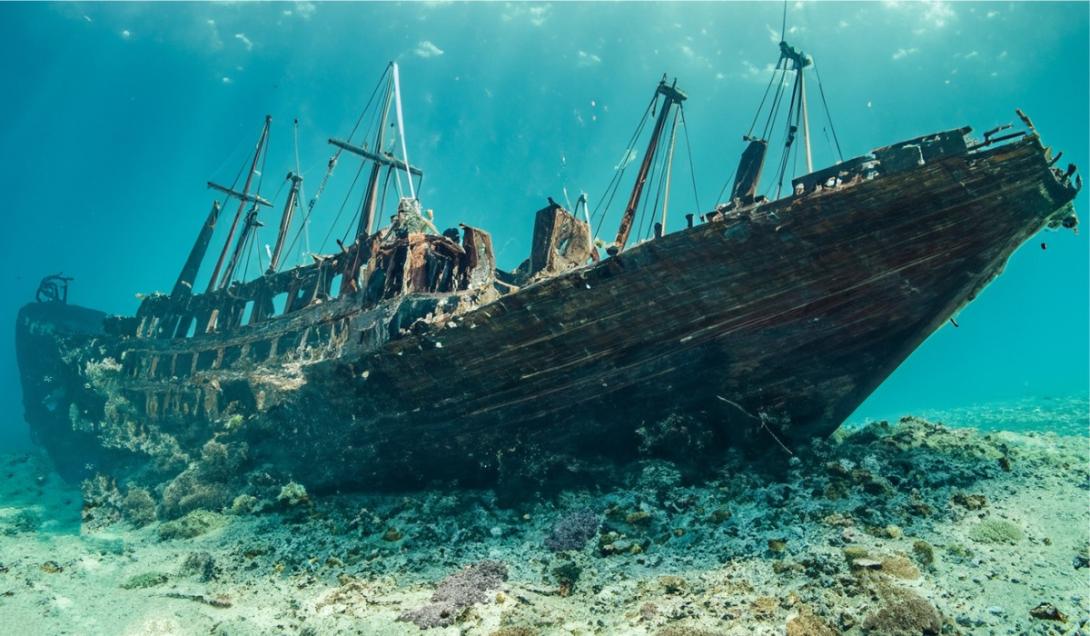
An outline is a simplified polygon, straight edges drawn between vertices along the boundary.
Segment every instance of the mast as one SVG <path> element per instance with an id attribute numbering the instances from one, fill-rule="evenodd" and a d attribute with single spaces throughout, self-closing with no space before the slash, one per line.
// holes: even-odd
<path id="1" fill-rule="evenodd" d="M 410 165 L 407 153 L 407 147 L 405 135 L 399 77 L 399 68 L 396 62 L 392 62 L 394 91 L 395 98 L 396 114 L 399 136 L 401 143 L 403 161 L 407 168 Z M 417 199 L 411 173 L 407 179 L 410 192 L 410 198 Z"/>
<path id="2" fill-rule="evenodd" d="M 246 216 L 242 232 L 240 234 L 228 266 L 224 271 L 222 280 L 220 284 L 220 289 L 224 288 L 230 283 L 240 259 L 242 253 L 253 230 L 264 225 L 257 219 L 259 206 L 255 201 Z"/>
<path id="3" fill-rule="evenodd" d="M 801 119 L 806 162 L 808 173 L 813 172 L 813 166 L 804 75 L 804 69 L 813 63 L 810 56 L 780 40 L 780 56 L 765 95 L 771 90 L 778 75 L 782 80 L 789 69 L 795 71 L 796 75 L 791 92 L 791 98 L 786 117 L 788 130 L 783 157 L 778 171 L 781 182 L 787 167 L 787 154 L 793 143 L 796 130 L 795 124 Z M 777 87 L 763 131 L 758 137 L 753 134 L 766 100 L 761 102 L 749 131 L 743 138 L 747 145 L 739 161 L 728 205 L 749 205 L 757 199 L 757 191 L 767 154 L 770 134 L 776 122 L 781 91 Z"/>
<path id="4" fill-rule="evenodd" d="M 184 297 L 192 294 L 192 290 L 195 279 L 205 255 L 213 233 L 221 209 L 218 201 L 214 201 L 211 209 L 201 229 L 188 257 L 180 273 L 172 292 L 171 297 L 174 301 L 179 301 Z"/>
<path id="5" fill-rule="evenodd" d="M 382 164 L 376 160 L 372 166 L 364 202 L 361 210 L 359 226 L 357 232 L 357 237 L 365 237 L 371 235 L 377 206 L 377 193 Z M 387 120 L 393 96 L 392 86 L 388 84 L 374 146 L 377 152 L 383 152 L 385 131 L 387 125 Z M 408 178 L 411 184 L 412 178 L 411 172 Z"/>
<path id="6" fill-rule="evenodd" d="M 668 203 L 670 195 L 670 189 L 672 169 L 672 163 L 677 140 L 676 129 L 678 118 L 680 111 L 676 111 L 673 120 L 670 144 L 666 161 L 666 169 L 664 191 L 662 210 L 661 225 L 662 229 L 666 227 L 668 207 Z"/>
<path id="7" fill-rule="evenodd" d="M 252 201 L 255 208 L 262 203 L 256 198 L 248 200 L 250 185 L 268 135 L 271 122 L 271 115 L 267 115 L 261 134 L 257 143 L 249 171 L 241 194 L 209 182 L 209 186 L 226 192 L 231 195 L 237 196 L 240 200 L 239 207 L 234 217 L 222 250 L 218 258 L 209 283 L 208 290 L 210 292 L 217 288 L 217 279 L 219 275 L 236 230 L 247 202 Z M 219 285 L 222 289 L 230 277 L 225 275 Z"/>
<path id="8" fill-rule="evenodd" d="M 669 113 L 674 105 L 678 105 L 686 99 L 687 95 L 676 88 L 676 78 L 671 85 L 667 85 L 665 75 L 656 89 L 656 94 L 661 94 L 664 98 L 657 118 L 634 185 L 624 212 L 615 242 L 606 251 L 611 255 L 615 255 L 623 249 L 628 239 L 642 192 Z"/>
<path id="9" fill-rule="evenodd" d="M 804 144 L 807 168 L 808 174 L 813 172 L 813 162 L 812 158 L 810 133 L 805 85 L 805 76 L 803 72 L 803 67 L 798 67 L 798 77 L 800 100 L 800 106 L 802 117 Z M 811 62 L 808 57 L 804 66 Z"/>
<path id="10" fill-rule="evenodd" d="M 271 274 L 277 270 L 287 234 L 289 230 L 293 214 L 297 205 L 299 192 L 303 178 L 295 173 L 289 172 L 286 178 L 292 182 L 291 186 L 282 214 L 276 242 L 270 257 L 270 263 L 266 273 Z"/>

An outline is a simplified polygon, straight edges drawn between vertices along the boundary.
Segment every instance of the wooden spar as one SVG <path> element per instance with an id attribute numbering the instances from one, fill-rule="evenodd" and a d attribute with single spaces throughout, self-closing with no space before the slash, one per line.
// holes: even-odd
<path id="1" fill-rule="evenodd" d="M 272 203 L 259 195 L 251 195 L 242 193 L 210 181 L 207 184 L 208 188 L 219 191 L 245 202 L 252 202 L 262 206 L 271 207 Z"/>
<path id="2" fill-rule="evenodd" d="M 171 296 L 173 300 L 178 301 L 186 296 L 191 295 L 194 282 L 209 245 L 220 211 L 220 205 L 218 201 L 214 201 L 211 209 L 202 227 L 173 289 Z"/>
<path id="3" fill-rule="evenodd" d="M 798 68 L 798 79 L 800 98 L 800 108 L 802 116 L 802 123 L 805 153 L 807 169 L 807 174 L 814 172 L 811 148 L 811 143 L 807 103 L 805 85 L 805 76 L 802 68 Z"/>
<path id="4" fill-rule="evenodd" d="M 672 85 L 667 85 L 664 77 L 655 91 L 665 97 L 657 118 L 631 194 L 624 212 L 615 242 L 606 251 L 611 255 L 615 255 L 623 249 L 629 236 L 643 188 L 667 118 L 671 109 L 675 104 L 679 104 L 688 97 L 676 87 L 676 78 Z"/>
<path id="5" fill-rule="evenodd" d="M 672 162 L 676 145 L 677 136 L 675 132 L 680 111 L 675 111 L 674 118 L 672 124 L 672 128 L 670 144 L 666 161 L 666 170 L 665 177 L 664 194 L 662 210 L 661 227 L 664 232 L 667 221 L 668 205 L 670 190 L 672 167 Z"/>
<path id="6" fill-rule="evenodd" d="M 226 287 L 230 283 L 239 262 L 242 253 L 253 230 L 264 225 L 258 219 L 258 207 L 255 203 L 247 214 L 242 231 L 240 234 L 228 266 L 224 271 L 223 278 L 221 282 L 221 288 Z"/>
<path id="7" fill-rule="evenodd" d="M 360 220 L 357 232 L 357 237 L 367 237 L 371 234 L 378 201 L 377 193 L 380 173 L 383 165 L 377 161 L 373 163 L 367 187 L 364 203 L 361 209 Z M 387 124 L 387 120 L 393 96 L 392 87 L 388 85 L 374 147 L 381 153 L 384 143 L 384 135 Z M 413 180 L 410 174 L 409 181 Z"/>
<path id="8" fill-rule="evenodd" d="M 404 171 L 406 171 L 413 175 L 423 176 L 423 172 L 417 168 L 413 167 L 409 167 L 402 161 L 397 159 L 390 154 L 383 152 L 380 154 L 372 152 L 364 148 L 352 145 L 346 142 L 330 138 L 328 143 L 349 152 L 360 156 L 372 161 Z"/>
<path id="9" fill-rule="evenodd" d="M 791 61 L 797 74 L 795 90 L 799 96 L 798 107 L 802 119 L 803 137 L 807 166 L 807 173 L 813 173 L 813 166 L 810 135 L 804 76 L 804 69 L 812 64 L 812 59 L 804 52 L 789 45 L 785 41 L 780 41 L 781 57 Z"/>
<path id="10" fill-rule="evenodd" d="M 396 118 L 398 129 L 398 133 L 402 149 L 402 157 L 406 166 L 410 165 L 407 153 L 407 149 L 403 118 L 402 103 L 400 91 L 399 72 L 399 68 L 396 62 L 391 63 L 393 74 L 392 73 L 395 102 Z M 414 186 L 411 175 L 407 179 L 410 192 L 410 196 L 414 201 L 416 198 Z"/>
<path id="11" fill-rule="evenodd" d="M 231 226 L 209 282 L 208 293 L 217 288 L 217 280 L 244 209 L 247 202 L 246 198 L 249 193 L 250 185 L 265 143 L 267 139 L 271 121 L 271 115 L 266 115 L 265 123 L 258 141 L 247 177 L 241 194 L 239 207 L 233 219 Z M 221 288 L 229 278 L 224 275 L 224 281 L 219 284 Z"/>
<path id="12" fill-rule="evenodd" d="M 283 211 L 276 241 L 270 257 L 270 263 L 266 273 L 274 273 L 278 268 L 287 233 L 289 229 L 293 214 L 297 204 L 299 191 L 303 180 L 301 176 L 289 172 L 286 178 L 292 182 L 291 187 Z"/>

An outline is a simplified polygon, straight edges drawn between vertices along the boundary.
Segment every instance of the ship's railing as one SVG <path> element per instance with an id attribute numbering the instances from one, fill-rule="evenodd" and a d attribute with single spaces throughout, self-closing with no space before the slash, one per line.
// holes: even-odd
<path id="1" fill-rule="evenodd" d="M 463 226 L 463 239 L 460 245 L 449 237 L 416 233 L 390 239 L 376 235 L 347 247 L 337 254 L 317 258 L 315 263 L 268 275 L 206 294 L 192 295 L 179 300 L 160 294 L 146 297 L 137 313 L 137 322 L 131 335 L 141 338 L 178 339 L 227 332 L 257 324 L 341 297 L 349 297 L 361 307 L 372 306 L 385 299 L 413 292 L 451 292 L 491 286 L 495 264 L 489 234 L 479 229 Z"/>
<path id="2" fill-rule="evenodd" d="M 869 153 L 791 180 L 795 196 L 830 189 L 883 175 L 893 174 L 918 167 L 930 161 L 945 157 L 966 154 L 970 149 L 967 136 L 971 127 L 962 128 L 926 135 L 875 149 Z"/>

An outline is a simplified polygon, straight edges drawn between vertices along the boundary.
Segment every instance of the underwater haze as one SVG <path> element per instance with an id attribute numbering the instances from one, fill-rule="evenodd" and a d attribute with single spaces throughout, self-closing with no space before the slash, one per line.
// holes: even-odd
<path id="1" fill-rule="evenodd" d="M 390 383 L 363 353 L 349 364 L 306 364 L 255 323 L 263 342 L 232 341 L 189 358 L 192 370 L 265 346 L 271 363 L 180 380 L 153 356 L 127 394 L 107 338 L 23 360 L 30 399 L 25 417 L 15 339 L 17 312 L 57 272 L 72 277 L 69 304 L 131 317 L 145 297 L 170 292 L 214 200 L 205 182 L 240 183 L 267 115 L 272 117 L 254 188 L 273 202 L 238 268 L 242 278 L 259 277 L 270 257 L 290 170 L 304 176 L 283 269 L 336 253 L 340 239 L 352 243 L 365 169 L 357 157 L 333 148 L 362 122 L 378 126 L 372 99 L 396 61 L 405 130 L 395 154 L 425 172 L 416 195 L 441 231 L 462 223 L 490 231 L 499 269 L 512 272 L 529 256 L 536 212 L 552 199 L 570 209 L 582 192 L 592 210 L 606 200 L 612 179 L 624 172 L 598 237 L 612 239 L 648 133 L 628 145 L 664 75 L 688 96 L 676 146 L 667 234 L 685 229 L 685 214 L 709 212 L 723 202 L 764 94 L 773 82 L 782 39 L 812 55 L 816 68 L 806 77 L 815 170 L 916 136 L 972 125 L 975 137 L 1008 123 L 1023 129 L 1022 108 L 1064 170 L 1090 168 L 1090 4 L 1085 2 L 257 2 L 0 3 L 0 159 L 5 208 L 0 265 L 0 624 L 9 634 L 626 636 L 1090 634 L 1090 249 L 1084 227 L 1041 231 L 1013 253 L 1003 273 L 912 353 L 828 438 L 784 439 L 774 415 L 737 406 L 767 446 L 725 449 L 704 414 L 555 421 L 552 427 L 497 413 L 573 411 L 556 396 L 624 374 L 550 384 L 521 412 L 501 389 L 481 419 L 414 428 L 419 409 L 477 408 L 429 393 L 387 420 L 352 410 L 394 385 L 404 396 L 425 388 Z M 358 348 L 341 332 L 331 349 L 360 352 L 388 331 L 422 387 L 456 391 L 479 380 L 489 349 L 456 370 L 467 334 L 515 323 L 462 320 L 431 350 L 399 331 L 402 306 L 361 328 Z M 969 160 L 992 183 L 1002 169 L 1016 186 L 993 200 L 1052 201 L 1052 175 L 1027 159 Z M 43 302 L 21 323 L 20 343 L 60 342 L 52 337 L 73 308 Z M 206 287 L 238 202 L 226 205 L 194 289 Z M 778 132 L 758 192 L 775 196 Z M 509 384 L 538 387 L 572 366 L 525 374 Z M 407 183 L 385 189 L 379 221 L 384 226 Z M 27 418 L 42 436 L 57 433 L 48 450 L 32 442 Z M 959 227 L 966 239 L 999 234 L 988 227 Z M 1072 203 L 1084 223 L 1090 206 L 1083 189 Z M 606 406 L 630 415 L 653 400 Z M 628 246 L 651 232 L 641 215 Z M 610 449 L 572 444 L 583 432 Z M 840 376 L 819 386 L 851 394 Z M 318 298 L 309 317 L 339 306 Z M 796 153 L 787 177 L 807 173 Z"/>

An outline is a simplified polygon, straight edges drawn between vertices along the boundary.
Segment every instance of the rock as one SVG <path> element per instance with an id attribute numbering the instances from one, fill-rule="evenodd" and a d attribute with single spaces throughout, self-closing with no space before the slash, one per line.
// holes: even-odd
<path id="1" fill-rule="evenodd" d="M 850 564 L 855 560 L 865 558 L 869 555 L 868 550 L 861 546 L 851 545 L 843 547 L 842 552 L 845 558 Z"/>
<path id="2" fill-rule="evenodd" d="M 226 521 L 223 515 L 205 510 L 199 509 L 190 512 L 179 519 L 161 524 L 158 530 L 160 540 L 171 540 L 181 538 L 193 538 L 225 525 Z"/>
<path id="3" fill-rule="evenodd" d="M 921 540 L 915 540 L 913 543 L 913 555 L 917 562 L 924 567 L 931 567 L 934 563 L 934 549 L 928 542 Z"/>
<path id="4" fill-rule="evenodd" d="M 257 509 L 259 501 L 257 497 L 247 494 L 241 494 L 234 498 L 228 512 L 235 515 L 247 515 L 252 513 Z"/>
<path id="5" fill-rule="evenodd" d="M 985 496 L 981 494 L 969 494 L 960 492 L 955 494 L 950 498 L 953 503 L 969 510 L 980 510 L 987 506 L 987 500 Z"/>
<path id="6" fill-rule="evenodd" d="M 181 576 L 198 576 L 201 581 L 207 582 L 215 578 L 215 561 L 211 554 L 207 552 L 193 552 L 188 555 L 184 561 L 180 569 Z"/>
<path id="7" fill-rule="evenodd" d="M 731 509 L 721 507 L 712 512 L 709 518 L 709 521 L 714 524 L 721 524 L 730 519 L 732 515 Z"/>
<path id="8" fill-rule="evenodd" d="M 39 568 L 44 572 L 50 574 L 60 573 L 64 571 L 64 568 L 55 561 L 51 560 L 43 563 Z"/>
<path id="9" fill-rule="evenodd" d="M 539 632 L 530 627 L 522 626 L 504 626 L 490 633 L 489 636 L 538 636 Z"/>
<path id="10" fill-rule="evenodd" d="M 1090 568 L 1090 549 L 1084 547 L 1072 560 L 1072 565 L 1074 569 Z"/>
<path id="11" fill-rule="evenodd" d="M 552 575 L 559 587 L 559 592 L 561 596 L 568 596 L 573 591 L 583 569 L 573 561 L 567 561 L 552 570 Z"/>
<path id="12" fill-rule="evenodd" d="M 120 587 L 127 590 L 148 588 L 164 584 L 169 580 L 169 576 L 159 572 L 147 572 L 130 577 L 124 582 L 120 584 Z"/>
<path id="13" fill-rule="evenodd" d="M 667 594 L 680 594 L 684 592 L 687 586 L 685 580 L 679 576 L 669 575 L 659 576 L 658 583 L 661 589 Z"/>
<path id="14" fill-rule="evenodd" d="M 582 549 L 590 539 L 597 534 L 601 522 L 598 514 L 588 509 L 582 509 L 560 518 L 553 526 L 550 533 L 544 540 L 545 546 L 554 552 L 577 550 Z"/>
<path id="15" fill-rule="evenodd" d="M 1036 619 L 1053 621 L 1066 622 L 1067 616 L 1061 612 L 1051 603 L 1044 602 L 1029 610 L 1030 616 Z"/>

